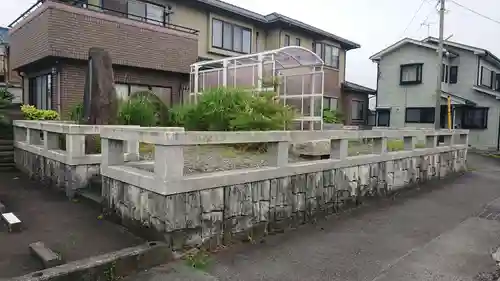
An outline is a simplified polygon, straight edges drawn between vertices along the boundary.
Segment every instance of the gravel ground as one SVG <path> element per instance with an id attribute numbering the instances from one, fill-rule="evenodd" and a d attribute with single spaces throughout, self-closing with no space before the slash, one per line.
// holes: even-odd
<path id="1" fill-rule="evenodd" d="M 199 173 L 204 173 L 249 168 L 256 168 L 268 166 L 272 155 L 266 152 L 251 151 L 247 151 L 228 146 L 218 145 L 206 145 L 202 146 L 193 146 L 184 148 L 184 174 L 187 175 Z M 141 149 L 141 158 L 144 160 L 153 160 L 154 153 L 148 149 Z M 297 162 L 306 160 L 290 152 L 289 157 L 289 162 Z M 142 166 L 145 168 L 151 170 L 153 166 Z"/>

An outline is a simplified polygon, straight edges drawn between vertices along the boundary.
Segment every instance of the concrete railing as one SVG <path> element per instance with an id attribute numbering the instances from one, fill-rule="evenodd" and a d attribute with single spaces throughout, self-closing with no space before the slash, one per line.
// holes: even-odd
<path id="1" fill-rule="evenodd" d="M 17 167 L 39 180 L 64 188 L 69 196 L 73 196 L 74 190 L 86 187 L 89 179 L 100 174 L 101 153 L 96 151 L 86 154 L 86 139 L 90 136 L 96 136 L 95 145 L 100 145 L 98 138 L 102 128 L 106 126 L 98 125 L 82 125 L 67 121 L 44 121 L 16 120 L 13 125 L 14 129 L 15 163 Z M 139 160 L 139 147 L 137 142 L 126 142 L 123 158 L 127 161 Z M 139 128 L 139 126 L 128 126 L 128 128 Z M 107 126 L 119 128 L 121 126 Z M 162 128 L 154 128 L 158 131 Z"/>
<path id="2" fill-rule="evenodd" d="M 457 150 L 467 149 L 468 130 L 444 130 L 440 131 L 428 130 L 414 130 L 360 131 L 342 130 L 309 132 L 295 131 L 233 132 L 167 132 L 159 134 L 156 130 L 144 128 L 139 129 L 122 127 L 118 128 L 103 128 L 101 132 L 103 155 L 101 170 L 102 175 L 163 195 L 182 193 L 230 185 L 236 185 L 244 183 L 289 176 L 304 173 L 308 173 L 412 157 L 428 155 Z M 187 146 L 200 145 L 240 144 L 243 143 L 268 143 L 268 152 L 273 155 L 268 167 L 236 170 L 184 176 L 184 159 L 183 148 Z M 316 140 L 331 140 L 330 159 L 318 161 L 307 161 L 295 163 L 288 163 L 288 156 L 290 144 L 295 143 L 304 143 Z M 125 143 L 130 140 L 134 140 L 153 144 L 155 148 L 154 172 L 124 165 L 123 153 L 125 149 Z M 348 156 L 348 145 L 350 139 L 372 139 L 375 153 L 367 155 Z M 387 152 L 387 140 L 391 138 L 402 138 L 404 142 L 404 151 Z M 425 138 L 425 148 L 416 148 L 417 140 L 420 136 Z M 443 136 L 446 142 L 441 146 L 437 146 L 437 136 Z"/>

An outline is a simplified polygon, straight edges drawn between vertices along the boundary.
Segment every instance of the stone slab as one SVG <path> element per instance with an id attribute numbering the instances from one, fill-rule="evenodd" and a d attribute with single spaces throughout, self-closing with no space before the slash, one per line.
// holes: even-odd
<path id="1" fill-rule="evenodd" d="M 149 242 L 142 245 L 125 249 L 64 264 L 18 277 L 10 279 L 10 281 L 58 281 L 81 280 L 118 280 L 125 276 L 151 268 L 165 263 L 171 259 L 171 250 L 165 243 L 159 242 Z"/>
<path id="2" fill-rule="evenodd" d="M 13 213 L 4 213 L 0 216 L 2 216 L 2 220 L 7 224 L 9 232 L 17 232 L 21 231 L 21 227 L 22 223 L 20 219 Z"/>
<path id="3" fill-rule="evenodd" d="M 39 241 L 29 245 L 29 247 L 31 254 L 40 260 L 45 268 L 48 268 L 53 267 L 59 265 L 63 263 L 62 257 L 58 254 L 51 250 L 50 248 L 46 247 L 44 243 L 40 241 Z"/>

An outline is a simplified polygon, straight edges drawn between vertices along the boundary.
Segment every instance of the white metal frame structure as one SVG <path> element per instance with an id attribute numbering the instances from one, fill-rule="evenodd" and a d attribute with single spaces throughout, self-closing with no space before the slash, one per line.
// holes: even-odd
<path id="1" fill-rule="evenodd" d="M 198 95 L 211 88 L 224 87 L 235 87 L 248 89 L 253 92 L 276 91 L 279 95 L 280 101 L 297 109 L 298 116 L 295 120 L 295 129 L 306 130 L 323 130 L 323 124 L 324 62 L 317 54 L 303 47 L 297 46 L 288 46 L 283 48 L 245 55 L 215 60 L 198 62 L 191 65 L 190 78 L 190 89 L 188 101 L 197 103 Z"/>

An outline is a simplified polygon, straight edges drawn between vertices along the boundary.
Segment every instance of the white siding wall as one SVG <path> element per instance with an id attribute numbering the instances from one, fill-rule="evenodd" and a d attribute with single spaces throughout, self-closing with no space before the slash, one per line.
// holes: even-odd
<path id="1" fill-rule="evenodd" d="M 405 124 L 405 109 L 407 106 L 412 107 L 435 107 L 435 93 L 437 74 L 437 55 L 435 50 L 415 46 L 415 45 L 408 44 L 382 57 L 379 66 L 380 74 L 379 78 L 377 102 L 377 107 L 391 107 L 391 127 L 422 127 L 433 128 L 434 124 L 419 124 L 413 123 Z M 410 64 L 413 63 L 423 63 L 422 78 L 422 83 L 415 85 L 400 85 L 400 66 L 404 64 Z"/>

